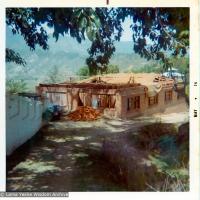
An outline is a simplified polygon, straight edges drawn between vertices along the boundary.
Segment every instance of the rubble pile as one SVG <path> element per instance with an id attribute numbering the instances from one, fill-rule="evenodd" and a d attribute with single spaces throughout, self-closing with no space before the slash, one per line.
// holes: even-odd
<path id="1" fill-rule="evenodd" d="M 77 110 L 67 115 L 67 116 L 70 120 L 77 121 L 90 121 L 97 120 L 100 116 L 101 115 L 100 111 L 96 110 L 91 107 L 87 106 L 79 106 Z"/>

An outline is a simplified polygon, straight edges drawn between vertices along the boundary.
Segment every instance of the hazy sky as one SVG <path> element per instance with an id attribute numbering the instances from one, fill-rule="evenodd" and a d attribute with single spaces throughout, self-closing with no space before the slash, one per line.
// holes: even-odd
<path id="1" fill-rule="evenodd" d="M 123 25 L 123 29 L 124 31 L 122 33 L 121 41 L 132 41 L 132 31 L 130 27 L 131 23 L 131 21 L 128 17 L 123 24 L 122 27 Z"/>

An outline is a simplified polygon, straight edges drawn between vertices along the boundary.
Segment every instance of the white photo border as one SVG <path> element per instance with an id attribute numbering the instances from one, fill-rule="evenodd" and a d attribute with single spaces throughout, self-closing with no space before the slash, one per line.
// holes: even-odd
<path id="1" fill-rule="evenodd" d="M 69 192 L 69 199 L 100 199 L 104 198 L 113 199 L 143 199 L 166 200 L 180 199 L 183 200 L 196 200 L 200 198 L 200 151 L 199 122 L 200 124 L 199 113 L 200 98 L 199 94 L 200 90 L 200 49 L 200 29 L 199 4 L 198 0 L 151 0 L 144 0 L 140 1 L 136 0 L 129 0 L 125 1 L 119 0 L 109 0 L 109 5 L 106 5 L 106 0 L 74 0 L 70 1 L 64 0 L 57 1 L 51 0 L 1 0 L 0 7 L 0 23 L 1 41 L 0 45 L 1 57 L 0 61 L 1 63 L 0 71 L 1 69 L 0 78 L 1 82 L 0 87 L 0 108 L 1 112 L 0 119 L 0 131 L 1 135 L 0 144 L 0 161 L 1 165 L 0 170 L 0 191 L 5 191 L 6 185 L 6 165 L 5 140 L 6 142 L 5 127 L 6 122 L 5 119 L 6 114 L 5 107 L 5 43 L 6 39 L 5 30 L 5 11 L 6 7 L 189 7 L 190 9 L 190 109 L 189 113 L 190 119 L 190 192 L 159 192 L 158 193 L 152 192 Z M 194 117 L 194 110 L 198 111 L 198 117 Z M 197 86 L 194 86 L 194 82 L 197 82 Z M 194 100 L 196 96 L 197 100 Z"/>

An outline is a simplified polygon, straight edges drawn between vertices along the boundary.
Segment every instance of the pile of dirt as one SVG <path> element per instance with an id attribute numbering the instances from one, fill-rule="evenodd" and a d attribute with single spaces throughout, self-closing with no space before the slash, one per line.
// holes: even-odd
<path id="1" fill-rule="evenodd" d="M 96 110 L 91 107 L 87 106 L 79 106 L 77 110 L 67 115 L 67 116 L 70 120 L 77 121 L 90 121 L 97 120 L 101 115 L 100 111 Z"/>

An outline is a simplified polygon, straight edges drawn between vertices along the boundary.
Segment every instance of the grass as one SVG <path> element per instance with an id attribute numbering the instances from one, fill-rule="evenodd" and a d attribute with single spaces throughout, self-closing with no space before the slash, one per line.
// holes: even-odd
<path id="1" fill-rule="evenodd" d="M 151 150 L 157 147 L 158 146 L 158 142 L 160 139 L 161 141 L 163 137 L 171 136 L 175 136 L 177 134 L 177 130 L 175 126 L 172 124 L 164 124 L 160 122 L 156 122 L 156 123 L 144 126 L 140 129 L 139 133 L 136 137 L 136 144 L 137 146 L 146 150 Z"/>
<path id="2" fill-rule="evenodd" d="M 140 132 L 136 138 L 138 148 L 145 150 L 149 153 L 149 162 L 156 167 L 158 172 L 163 174 L 164 177 L 156 187 L 151 185 L 151 183 L 146 183 L 147 187 L 151 190 L 162 191 L 189 191 L 189 123 L 183 125 L 178 129 L 172 124 L 155 123 L 150 125 L 145 126 L 140 129 Z"/>

